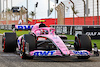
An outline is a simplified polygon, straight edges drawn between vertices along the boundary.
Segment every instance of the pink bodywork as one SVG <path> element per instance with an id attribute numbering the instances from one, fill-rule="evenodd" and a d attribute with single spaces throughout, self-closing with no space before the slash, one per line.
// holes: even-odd
<path id="1" fill-rule="evenodd" d="M 80 52 L 78 51 L 78 53 L 77 52 L 73 51 L 74 50 L 69 50 L 64 43 L 61 38 L 57 35 L 55 35 L 55 29 L 50 27 L 45 27 L 39 28 L 39 24 L 40 26 L 39 22 L 38 24 L 35 24 L 31 31 L 31 33 L 37 34 L 36 35 L 37 37 L 41 36 L 39 37 L 44 37 L 49 39 L 55 44 L 58 49 L 59 50 L 54 50 L 53 56 L 61 56 L 65 55 L 66 56 L 71 56 L 75 55 L 75 52 L 77 56 L 77 54 L 79 53 L 84 52 L 88 54 L 86 55 L 91 55 L 91 53 L 89 51 L 85 50 L 84 50 Z M 35 51 L 31 51 L 30 54 L 29 52 L 30 56 L 34 56 L 34 53 L 37 52 L 43 52 L 43 50 L 33 50 Z M 22 35 L 21 37 L 20 35 L 19 40 L 21 40 Z M 51 56 L 49 53 L 48 56 Z M 45 32 L 45 30 L 46 30 L 46 31 Z M 47 32 L 47 33 L 46 34 L 46 32 Z M 45 50 L 45 52 L 46 52 L 46 51 Z M 63 54 L 64 55 L 62 55 L 62 54 Z"/>
<path id="2" fill-rule="evenodd" d="M 64 43 L 58 35 L 55 35 L 55 29 L 50 27 L 45 27 L 41 28 L 40 29 L 38 25 L 40 24 L 36 24 L 33 28 L 35 28 L 30 31 L 33 32 L 37 35 L 35 36 L 40 36 L 45 37 L 51 39 L 62 52 L 64 55 L 69 55 L 70 53 L 70 52 Z M 47 30 L 48 32 L 48 34 L 44 34 L 46 33 L 42 34 L 41 35 L 41 30 Z M 37 33 L 37 31 L 38 31 L 38 32 Z"/>
<path id="3" fill-rule="evenodd" d="M 18 39 L 18 45 L 19 51 L 21 49 L 20 44 L 21 46 L 21 39 L 23 36 L 22 34 Z"/>

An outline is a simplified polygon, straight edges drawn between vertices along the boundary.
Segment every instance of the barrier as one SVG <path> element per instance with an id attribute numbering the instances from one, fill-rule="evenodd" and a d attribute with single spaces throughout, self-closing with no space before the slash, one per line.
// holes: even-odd
<path id="1" fill-rule="evenodd" d="M 74 35 L 80 33 L 78 34 L 83 34 L 83 28 L 100 28 L 100 25 L 49 25 L 57 30 L 54 32 L 57 34 L 63 34 Z"/>
<path id="2" fill-rule="evenodd" d="M 32 29 L 34 25 L 0 25 L 0 30 L 12 30 L 12 28 L 14 28 L 18 30 L 28 30 Z"/>
<path id="3" fill-rule="evenodd" d="M 100 29 L 100 25 L 50 25 L 50 27 L 52 27 L 56 29 L 55 33 L 58 34 L 63 34 L 74 35 L 79 33 L 80 34 L 87 34 L 87 33 L 83 31 L 87 29 L 83 29 L 86 28 L 91 29 L 92 27 L 92 30 L 90 30 L 94 33 L 93 34 L 99 30 Z M 18 30 L 31 30 L 29 29 L 33 28 L 34 25 L 16 25 L 16 27 L 14 27 Z M 0 30 L 12 30 L 12 25 L 0 25 Z M 98 28 L 97 31 L 93 32 L 96 28 Z M 91 31 L 90 33 L 92 34 Z M 99 36 L 95 36 L 97 37 Z M 94 30 L 93 31 L 93 29 L 94 29 Z M 100 34 L 100 33 L 99 32 L 99 34 Z M 88 33 L 88 35 L 89 35 L 89 34 Z M 96 38 L 96 39 L 97 39 L 98 38 Z"/>
<path id="4" fill-rule="evenodd" d="M 0 25 L 0 30 L 12 30 L 12 25 Z"/>
<path id="5" fill-rule="evenodd" d="M 100 28 L 83 28 L 83 33 L 88 35 L 92 38 L 90 39 L 100 39 Z"/>

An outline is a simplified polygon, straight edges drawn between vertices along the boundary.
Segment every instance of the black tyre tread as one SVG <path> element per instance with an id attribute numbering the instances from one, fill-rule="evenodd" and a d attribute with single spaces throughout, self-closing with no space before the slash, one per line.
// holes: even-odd
<path id="1" fill-rule="evenodd" d="M 26 46 L 26 41 L 29 45 L 29 51 L 32 51 L 36 49 L 36 36 L 34 36 L 30 34 L 24 34 L 23 39 L 25 42 L 24 42 Z M 21 58 L 24 59 L 32 59 L 34 57 L 28 56 L 25 54 L 25 49 L 23 53 L 21 50 L 22 56 Z M 22 44 L 23 44 L 23 43 L 22 42 Z"/>
<path id="2" fill-rule="evenodd" d="M 79 42 L 78 38 L 75 38 L 75 41 L 74 46 L 75 50 L 78 50 L 79 48 Z"/>
<path id="3" fill-rule="evenodd" d="M 92 51 L 92 46 L 90 37 L 86 35 L 82 35 L 81 37 L 80 35 L 80 39 L 79 37 L 81 44 L 81 49 L 87 50 L 88 51 Z"/>
<path id="4" fill-rule="evenodd" d="M 30 34 L 25 34 L 24 37 L 25 42 L 29 43 L 29 51 L 32 51 L 36 49 L 36 37 Z"/>
<path id="5" fill-rule="evenodd" d="M 17 40 L 16 37 L 16 33 L 5 33 L 5 47 L 4 52 L 12 52 L 16 51 Z"/>
<path id="6" fill-rule="evenodd" d="M 75 50 L 83 50 L 92 51 L 92 46 L 90 37 L 88 35 L 82 34 L 83 35 L 79 35 L 75 40 L 75 45 L 74 43 Z M 80 43 L 79 45 L 79 41 L 80 39 Z"/>

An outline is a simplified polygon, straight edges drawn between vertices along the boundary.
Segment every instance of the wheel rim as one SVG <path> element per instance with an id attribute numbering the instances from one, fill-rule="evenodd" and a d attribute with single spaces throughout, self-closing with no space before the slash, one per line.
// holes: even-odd
<path id="1" fill-rule="evenodd" d="M 25 44 L 24 39 L 23 39 L 21 47 L 21 53 L 20 54 L 21 58 L 25 58 L 22 56 L 24 56 L 25 50 Z"/>

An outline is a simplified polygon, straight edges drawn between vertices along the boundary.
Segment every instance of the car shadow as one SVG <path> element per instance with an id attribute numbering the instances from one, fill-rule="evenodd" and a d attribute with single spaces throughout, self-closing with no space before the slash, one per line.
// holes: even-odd
<path id="1" fill-rule="evenodd" d="M 86 59 L 79 59 L 76 57 L 35 57 L 32 59 L 24 59 L 25 61 L 32 62 L 96 62 L 100 61 L 100 60 L 95 60 L 95 57 L 93 60 L 92 58 Z"/>
<path id="2" fill-rule="evenodd" d="M 61 57 L 57 56 L 53 57 L 35 57 L 32 59 L 21 59 L 21 58 L 18 54 L 14 53 L 8 53 L 0 52 L 1 55 L 0 56 L 3 57 L 9 58 L 9 59 L 13 61 L 14 60 L 16 62 L 100 62 L 100 57 L 91 57 L 88 59 L 79 59 L 76 57 L 70 57 L 72 56 L 65 57 Z"/>

